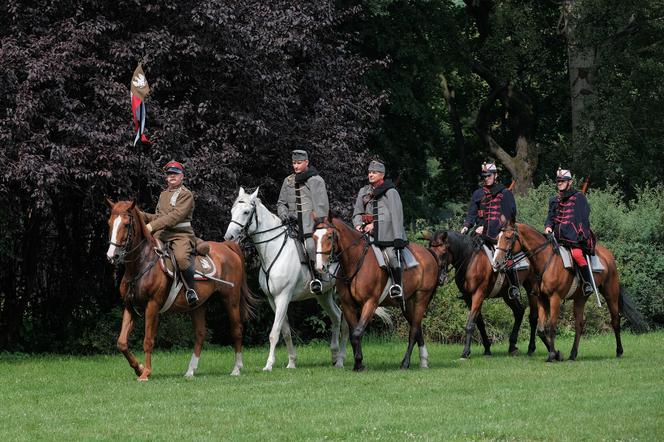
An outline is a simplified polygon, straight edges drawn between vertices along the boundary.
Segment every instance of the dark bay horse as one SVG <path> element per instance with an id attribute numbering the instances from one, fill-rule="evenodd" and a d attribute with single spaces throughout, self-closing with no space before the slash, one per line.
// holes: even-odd
<path id="1" fill-rule="evenodd" d="M 367 326 L 378 306 L 400 306 L 402 301 L 393 299 L 388 296 L 381 302 L 381 297 L 388 280 L 387 272 L 380 267 L 366 236 L 336 217 L 330 214 L 327 226 L 318 228 L 314 233 L 314 240 L 317 246 L 317 254 L 323 258 L 317 260 L 317 271 L 326 271 L 331 260 L 339 259 L 340 265 L 336 277 L 336 286 L 341 298 L 342 309 L 351 331 L 351 342 L 355 357 L 354 371 L 364 370 L 361 340 Z M 419 265 L 403 271 L 402 283 L 405 300 L 405 308 L 403 312 L 410 325 L 409 340 L 407 349 L 401 364 L 402 369 L 409 369 L 411 354 L 416 341 L 418 343 L 421 368 L 428 368 L 428 354 L 424 341 L 421 324 L 423 317 L 436 289 L 437 284 L 438 266 L 434 256 L 420 245 L 411 243 L 409 247 Z"/>
<path id="2" fill-rule="evenodd" d="M 120 285 L 120 294 L 124 303 L 123 320 L 117 343 L 118 349 L 122 352 L 137 375 L 139 381 L 147 381 L 152 371 L 151 357 L 158 326 L 159 314 L 167 301 L 172 280 L 160 267 L 155 249 L 158 243 L 147 229 L 142 216 L 133 201 L 113 201 L 105 199 L 112 212 L 108 220 L 110 245 L 106 256 L 111 263 L 124 263 L 125 272 Z M 193 353 L 186 376 L 192 377 L 197 367 L 206 332 L 205 321 L 206 301 L 216 292 L 220 293 L 227 310 L 235 353 L 235 364 L 231 374 L 238 375 L 243 366 L 242 349 L 243 321 L 252 316 L 257 299 L 247 287 L 244 257 L 238 245 L 234 242 L 210 243 L 209 257 L 213 260 L 217 270 L 215 278 L 230 282 L 233 286 L 210 280 L 196 281 L 195 288 L 200 299 L 196 306 L 190 307 L 184 297 L 184 289 L 180 290 L 168 311 L 191 314 L 195 332 L 195 343 Z M 141 364 L 128 348 L 128 338 L 134 326 L 133 311 L 144 310 L 145 320 L 144 350 L 145 354 L 145 365 Z"/>
<path id="3" fill-rule="evenodd" d="M 564 267 L 560 254 L 555 251 L 551 241 L 531 226 L 519 223 L 510 223 L 502 230 L 498 240 L 498 248 L 495 259 L 499 266 L 503 266 L 510 254 L 522 251 L 526 252 L 539 281 L 538 312 L 538 334 L 547 345 L 549 350 L 547 362 L 561 360 L 560 351 L 555 349 L 556 328 L 559 318 L 561 301 L 570 298 L 574 300 L 575 338 L 569 359 L 575 360 L 578 353 L 578 347 L 584 324 L 584 309 L 587 298 L 582 294 L 581 283 L 575 290 L 571 291 L 575 278 L 575 272 Z M 596 254 L 605 269 L 601 272 L 593 275 L 597 286 L 607 303 L 616 340 L 616 356 L 620 357 L 623 353 L 620 332 L 620 314 L 621 308 L 633 324 L 640 325 L 643 321 L 622 289 L 617 271 L 615 259 L 612 253 L 602 245 L 596 245 Z"/>
<path id="4" fill-rule="evenodd" d="M 514 316 L 514 323 L 509 339 L 509 354 L 514 355 L 519 351 L 516 345 L 525 310 L 519 300 L 510 298 L 507 292 L 509 284 L 505 276 L 501 289 L 492 292 L 499 274 L 494 271 L 491 263 L 485 252 L 481 249 L 477 250 L 468 236 L 452 231 L 444 231 L 429 235 L 425 235 L 424 239 L 429 241 L 429 248 L 438 258 L 440 267 L 446 270 L 450 264 L 455 268 L 455 282 L 465 303 L 470 310 L 467 321 L 466 328 L 465 343 L 461 358 L 468 358 L 470 354 L 470 346 L 475 325 L 477 325 L 484 348 L 484 355 L 491 356 L 491 342 L 487 335 L 481 311 L 484 300 L 488 298 L 502 298 L 512 311 Z M 529 356 L 535 351 L 535 333 L 537 322 L 537 298 L 531 294 L 535 284 L 532 283 L 534 274 L 531 268 L 518 271 L 519 281 L 523 282 L 524 287 L 529 294 L 529 302 L 530 308 L 529 321 L 531 330 L 528 351 Z"/>

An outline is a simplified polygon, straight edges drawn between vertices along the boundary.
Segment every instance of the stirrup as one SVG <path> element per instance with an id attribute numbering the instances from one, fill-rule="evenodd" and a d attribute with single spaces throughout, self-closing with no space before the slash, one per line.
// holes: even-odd
<path id="1" fill-rule="evenodd" d="M 316 278 L 310 281 L 309 286 L 310 293 L 315 294 L 317 295 L 322 293 L 322 284 L 320 280 Z"/>
<path id="2" fill-rule="evenodd" d="M 397 284 L 393 284 L 389 289 L 390 298 L 401 298 L 403 295 L 403 291 L 401 286 Z"/>
<path id="3" fill-rule="evenodd" d="M 518 287 L 516 286 L 510 286 L 508 289 L 508 295 L 510 299 L 519 299 L 520 293 L 520 291 Z"/>
<path id="4" fill-rule="evenodd" d="M 188 289 L 185 294 L 185 296 L 186 300 L 190 307 L 196 305 L 199 299 L 197 294 L 195 290 L 193 289 Z"/>

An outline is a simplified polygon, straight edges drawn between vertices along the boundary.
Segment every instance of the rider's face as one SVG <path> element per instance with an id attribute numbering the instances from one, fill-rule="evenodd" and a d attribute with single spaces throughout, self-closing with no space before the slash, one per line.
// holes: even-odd
<path id="1" fill-rule="evenodd" d="M 494 184 L 496 178 L 496 174 L 493 174 L 493 173 L 489 175 L 485 177 L 484 178 L 484 185 L 486 186 L 490 186 Z"/>
<path id="2" fill-rule="evenodd" d="M 293 160 L 292 163 L 293 169 L 295 173 L 301 173 L 307 170 L 309 162 L 308 160 Z"/>
<path id="3" fill-rule="evenodd" d="M 370 171 L 368 173 L 368 179 L 370 184 L 374 184 L 378 182 L 384 178 L 384 172 Z"/>
<path id="4" fill-rule="evenodd" d="M 557 181 L 556 186 L 557 184 L 557 189 L 560 191 L 566 191 L 570 186 L 571 185 L 571 181 L 569 180 L 560 180 L 562 181 Z"/>
<path id="5" fill-rule="evenodd" d="M 166 176 L 166 182 L 169 189 L 174 189 L 179 187 L 182 183 L 184 175 L 179 173 L 167 173 Z"/>

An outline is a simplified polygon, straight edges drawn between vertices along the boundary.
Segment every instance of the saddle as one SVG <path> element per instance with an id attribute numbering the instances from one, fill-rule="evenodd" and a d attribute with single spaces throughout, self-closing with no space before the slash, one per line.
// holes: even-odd
<path id="1" fill-rule="evenodd" d="M 195 238 L 195 249 L 196 254 L 194 258 L 194 267 L 195 271 L 194 280 L 207 280 L 215 275 L 217 270 L 214 262 L 209 256 L 210 247 L 209 243 L 199 238 Z M 180 273 L 175 261 L 175 257 L 173 253 L 170 244 L 165 244 L 158 240 L 158 246 L 154 249 L 159 256 L 159 264 L 161 268 L 166 274 L 172 278 L 174 277 L 174 271 Z"/>
<path id="2" fill-rule="evenodd" d="M 415 267 L 419 265 L 413 254 L 408 247 L 403 247 L 401 255 L 401 263 L 403 270 Z M 385 252 L 375 245 L 373 243 L 371 246 L 379 265 L 383 269 L 388 268 L 387 261 L 388 263 L 389 259 Z"/>

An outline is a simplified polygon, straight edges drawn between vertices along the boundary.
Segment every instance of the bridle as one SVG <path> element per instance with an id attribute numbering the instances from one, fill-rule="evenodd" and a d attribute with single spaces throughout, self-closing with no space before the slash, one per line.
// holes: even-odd
<path id="1" fill-rule="evenodd" d="M 442 242 L 436 242 L 430 241 L 427 250 L 433 255 L 437 262 L 442 272 L 443 277 L 441 279 L 439 276 L 439 285 L 445 285 L 448 279 L 450 268 L 449 251 L 449 247 L 446 243 Z M 433 250 L 434 247 L 445 247 L 445 252 L 440 255 L 436 254 Z"/>
<path id="2" fill-rule="evenodd" d="M 126 257 L 138 249 L 145 242 L 145 238 L 141 241 L 134 247 L 129 250 L 126 249 L 132 244 L 134 233 L 134 217 L 131 212 L 127 211 L 126 215 L 129 219 L 129 223 L 124 225 L 128 231 L 126 240 L 122 243 L 113 242 L 109 237 L 108 244 L 114 246 L 120 250 L 118 254 L 118 263 L 132 262 L 136 260 L 127 260 Z"/>
<path id="3" fill-rule="evenodd" d="M 318 253 L 330 256 L 329 261 L 332 262 L 339 262 L 342 256 L 348 251 L 358 245 L 363 241 L 364 241 L 363 251 L 360 257 L 357 261 L 354 270 L 350 276 L 343 276 L 337 274 L 343 266 L 339 265 L 336 273 L 327 273 L 332 277 L 336 279 L 340 279 L 349 285 L 353 279 L 358 273 L 362 266 L 368 250 L 371 244 L 368 238 L 368 233 L 364 232 L 345 248 L 340 248 L 336 255 L 334 252 L 334 247 L 335 239 L 339 239 L 336 226 L 332 225 L 327 226 L 332 230 L 331 247 L 330 252 L 316 252 Z"/>
<path id="4" fill-rule="evenodd" d="M 508 248 L 502 248 L 496 247 L 496 249 L 505 252 L 505 260 L 497 266 L 501 270 L 505 268 L 510 260 L 512 266 L 523 260 L 536 256 L 545 249 L 552 243 L 552 237 L 547 237 L 546 241 L 536 247 L 529 252 L 520 239 L 518 229 L 513 226 L 508 227 L 504 227 L 500 230 L 503 232 L 510 231 L 514 234 L 508 239 Z M 541 281 L 544 274 L 552 261 L 553 256 L 556 254 L 555 247 L 548 257 L 546 262 L 541 272 L 535 272 L 536 280 Z M 516 259 L 513 259 L 513 248 L 518 241 L 521 245 L 521 249 L 525 253 Z"/>

